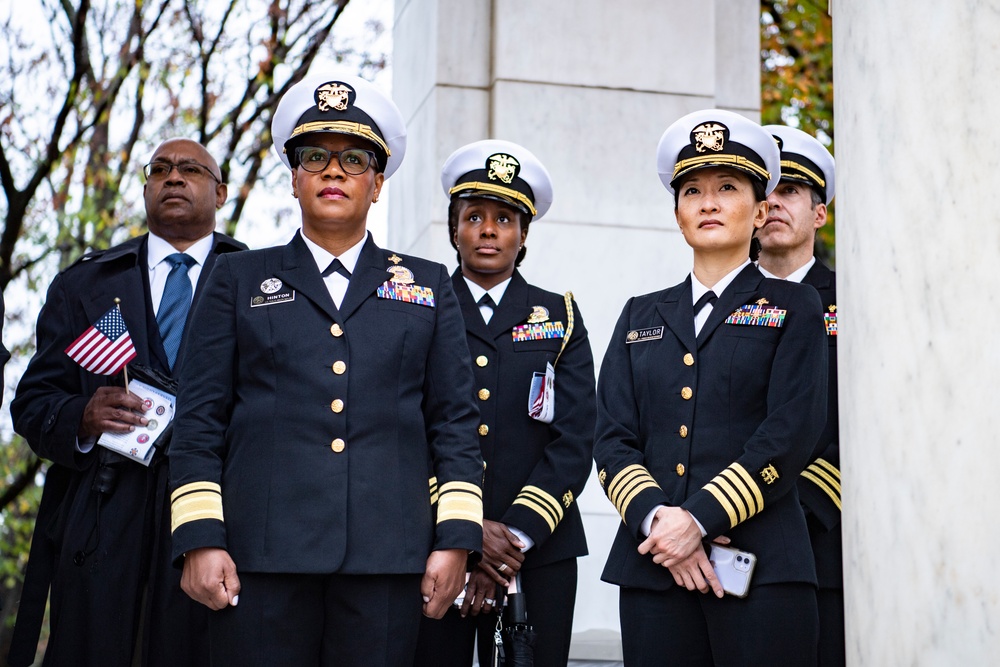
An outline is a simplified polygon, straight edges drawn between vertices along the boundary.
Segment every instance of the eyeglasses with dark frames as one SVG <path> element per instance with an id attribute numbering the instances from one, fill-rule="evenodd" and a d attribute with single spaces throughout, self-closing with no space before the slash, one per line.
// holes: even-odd
<path id="1" fill-rule="evenodd" d="M 341 169 L 346 173 L 352 175 L 359 175 L 364 173 L 368 168 L 377 163 L 375 153 L 368 150 L 353 148 L 340 151 L 332 151 L 319 147 L 303 146 L 296 148 L 294 154 L 299 165 L 305 170 L 312 173 L 318 173 L 325 170 L 336 156 Z"/>
<path id="2" fill-rule="evenodd" d="M 143 173 L 146 181 L 161 182 L 166 180 L 172 170 L 176 168 L 181 177 L 199 179 L 210 178 L 221 184 L 221 180 L 214 174 L 210 168 L 195 161 L 188 161 L 177 163 L 162 160 L 151 162 L 143 167 Z"/>

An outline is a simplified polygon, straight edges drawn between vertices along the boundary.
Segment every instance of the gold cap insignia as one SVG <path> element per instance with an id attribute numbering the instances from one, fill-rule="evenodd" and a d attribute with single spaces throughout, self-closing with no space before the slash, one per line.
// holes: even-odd
<path id="1" fill-rule="evenodd" d="M 728 129 L 725 125 L 715 122 L 706 122 L 694 128 L 691 135 L 692 143 L 694 144 L 696 152 L 701 153 L 708 151 L 718 152 L 723 150 L 726 138 L 728 134 Z"/>
<path id="2" fill-rule="evenodd" d="M 606 469 L 601 469 L 598 474 L 599 482 L 602 487 L 602 489 L 605 485 L 607 473 L 606 474 Z"/>
<path id="3" fill-rule="evenodd" d="M 760 471 L 760 475 L 765 483 L 769 485 L 778 480 L 780 476 L 773 464 L 769 464 Z"/>
<path id="4" fill-rule="evenodd" d="M 324 112 L 333 110 L 340 111 L 345 111 L 353 102 L 356 94 L 353 88 L 345 83 L 337 81 L 332 81 L 319 86 L 316 90 L 314 96 L 318 109 Z"/>
<path id="5" fill-rule="evenodd" d="M 549 320 L 549 310 L 543 306 L 537 305 L 533 306 L 533 310 L 527 319 L 527 323 L 531 324 L 542 323 Z"/>
<path id="6" fill-rule="evenodd" d="M 394 254 L 387 259 L 394 264 L 398 264 L 402 261 L 401 258 Z"/>
<path id="7" fill-rule="evenodd" d="M 562 501 L 564 505 L 564 507 L 568 509 L 571 505 L 574 499 L 573 495 L 571 491 L 567 491 L 562 497 Z"/>
<path id="8" fill-rule="evenodd" d="M 766 298 L 762 298 L 756 301 L 757 305 L 761 305 L 762 306 L 768 304 L 769 302 Z"/>
<path id="9" fill-rule="evenodd" d="M 506 184 L 510 184 L 518 174 L 520 169 L 520 164 L 514 157 L 506 154 L 498 153 L 490 156 L 487 160 L 488 176 L 489 180 L 499 180 Z"/>
<path id="10" fill-rule="evenodd" d="M 387 272 L 392 274 L 391 282 L 402 284 L 412 284 L 414 281 L 414 276 L 410 270 L 403 266 L 394 266 L 387 268 Z"/>

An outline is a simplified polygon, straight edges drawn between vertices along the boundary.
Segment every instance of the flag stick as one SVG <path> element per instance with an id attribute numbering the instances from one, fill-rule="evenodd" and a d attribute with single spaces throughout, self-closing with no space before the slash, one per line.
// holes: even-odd
<path id="1" fill-rule="evenodd" d="M 124 387 L 127 393 L 129 392 L 129 383 L 127 371 L 127 364 L 123 367 Z M 121 301 L 119 297 L 115 297 L 114 301 L 120 312 L 120 305 Z"/>

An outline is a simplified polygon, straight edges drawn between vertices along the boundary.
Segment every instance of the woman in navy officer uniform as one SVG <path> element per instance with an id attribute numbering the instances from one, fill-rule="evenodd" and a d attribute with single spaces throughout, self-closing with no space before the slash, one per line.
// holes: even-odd
<path id="1" fill-rule="evenodd" d="M 625 664 L 631 667 L 659 665 L 815 665 L 817 632 L 816 579 L 808 534 L 795 486 L 822 428 L 826 407 L 826 358 L 820 301 L 811 287 L 765 278 L 748 258 L 752 233 L 767 220 L 766 197 L 781 176 L 776 142 L 759 125 L 729 111 L 705 110 L 684 116 L 668 128 L 658 146 L 658 169 L 662 182 L 674 196 L 676 221 L 695 258 L 692 274 L 677 286 L 628 300 L 610 342 L 599 380 L 595 455 L 602 487 L 623 518 L 602 578 L 620 586 L 620 613 Z M 756 555 L 756 566 L 745 598 L 726 595 L 706 552 L 711 540 Z"/>
<path id="2" fill-rule="evenodd" d="M 477 422 L 461 312 L 445 266 L 378 248 L 365 228 L 369 208 L 403 157 L 406 131 L 397 107 L 375 87 L 354 75 L 328 74 L 308 77 L 286 92 L 272 118 L 272 138 L 291 174 L 292 193 L 299 201 L 303 226 L 287 246 L 250 251 L 238 261 L 219 261 L 193 318 L 171 454 L 174 560 L 183 563 L 182 587 L 190 596 L 216 611 L 210 617 L 213 665 L 410 666 L 422 613 L 440 618 L 461 590 L 468 556 L 482 549 L 481 458 L 475 438 Z M 438 496 L 436 519 L 428 495 L 428 468 L 435 470 Z"/>
<path id="3" fill-rule="evenodd" d="M 577 558 L 588 553 L 577 498 L 585 485 L 591 466 L 595 403 L 594 367 L 587 332 L 571 294 L 551 293 L 527 283 L 516 268 L 524 257 L 529 223 L 544 216 L 552 201 L 552 185 L 545 167 L 527 149 L 508 141 L 484 140 L 461 147 L 450 156 L 442 169 L 442 185 L 449 198 L 449 237 L 461 264 L 451 278 L 464 315 L 480 419 L 477 435 L 485 463 L 483 559 L 472 569 L 462 605 L 449 611 L 442 620 L 423 619 L 416 665 L 440 667 L 470 667 L 477 632 L 480 664 L 490 664 L 497 615 L 508 580 L 518 574 L 530 622 L 538 635 L 534 648 L 535 664 L 556 667 L 567 664 L 577 581 Z M 554 370 L 554 391 L 544 394 L 547 368 Z"/>

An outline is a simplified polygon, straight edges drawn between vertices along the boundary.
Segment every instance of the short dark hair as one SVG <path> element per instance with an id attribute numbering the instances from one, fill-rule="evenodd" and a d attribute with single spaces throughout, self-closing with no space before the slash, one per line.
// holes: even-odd
<path id="1" fill-rule="evenodd" d="M 762 181 L 761 179 L 757 178 L 738 170 L 733 170 L 738 173 L 747 177 L 752 186 L 752 189 L 756 202 L 762 202 L 767 200 L 766 182 Z M 682 186 L 686 179 L 682 177 L 677 183 L 674 188 L 674 197 L 675 211 L 678 207 L 680 191 Z"/>
<path id="2" fill-rule="evenodd" d="M 449 241 L 456 250 L 456 254 L 459 267 L 461 267 L 462 259 L 455 240 L 457 234 L 457 230 L 460 211 L 459 201 L 468 201 L 470 198 L 453 197 L 450 202 L 448 212 L 448 225 Z M 518 217 L 519 226 L 522 232 L 527 230 L 532 219 L 530 215 L 522 211 L 511 205 L 510 208 L 515 211 Z M 522 246 L 519 251 L 515 261 L 515 268 L 519 267 L 525 256 L 527 250 L 526 246 Z"/>

